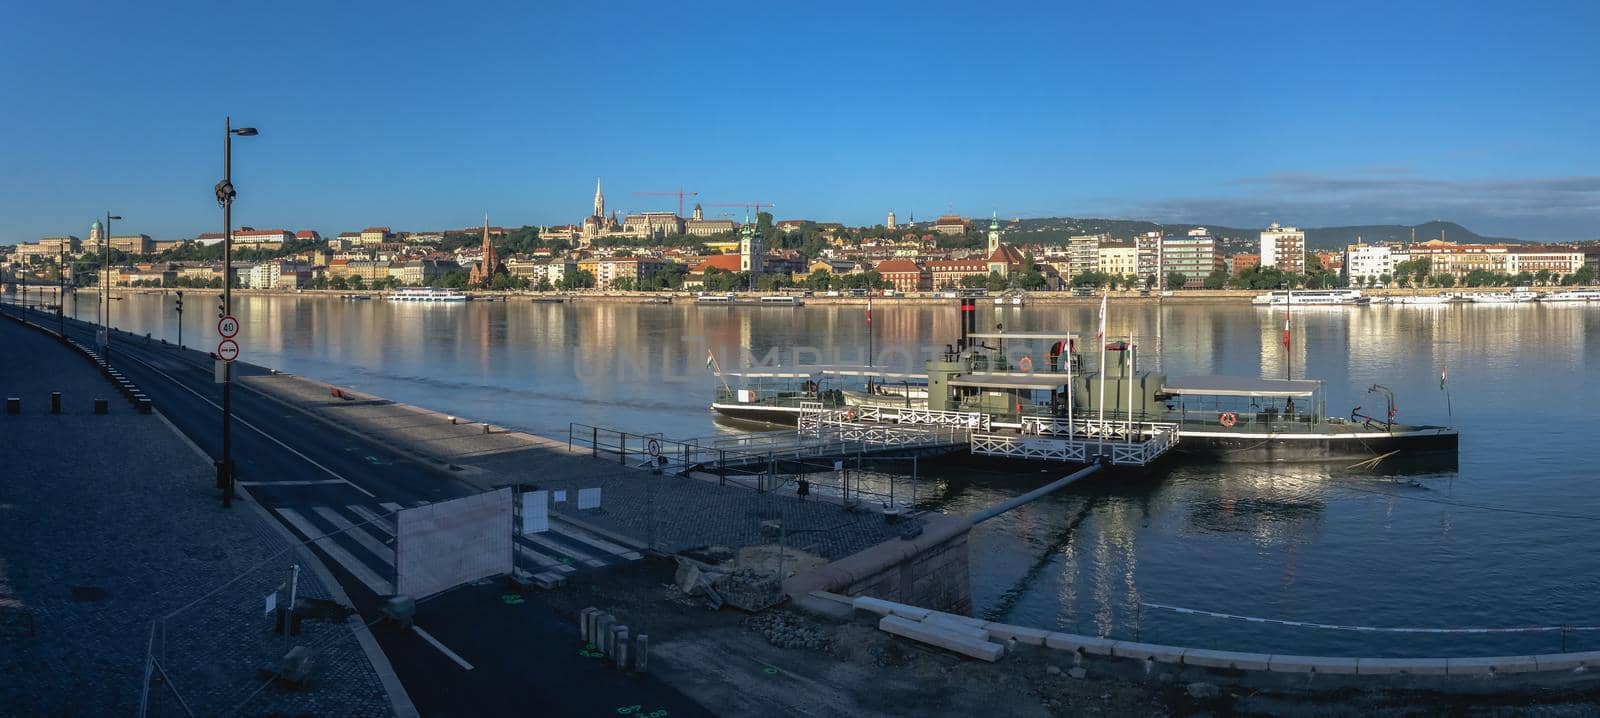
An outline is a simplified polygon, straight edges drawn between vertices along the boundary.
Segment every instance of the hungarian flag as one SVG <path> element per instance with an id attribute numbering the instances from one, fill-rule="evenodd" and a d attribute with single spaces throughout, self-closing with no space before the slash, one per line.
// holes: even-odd
<path id="1" fill-rule="evenodd" d="M 1448 367 L 1444 366 L 1441 371 L 1440 384 L 1441 391 L 1447 391 Z"/>
<path id="2" fill-rule="evenodd" d="M 1286 349 L 1290 347 L 1291 343 L 1290 318 L 1286 315 L 1282 339 L 1283 345 Z"/>
<path id="3" fill-rule="evenodd" d="M 1098 326 L 1097 341 L 1103 341 L 1106 334 L 1106 325 L 1107 305 L 1109 289 L 1108 287 L 1103 294 L 1102 298 L 1102 302 L 1099 309 L 1099 319 Z"/>
<path id="4" fill-rule="evenodd" d="M 712 369 L 715 364 L 715 360 L 712 351 L 708 348 L 706 363 L 706 369 Z"/>
<path id="5" fill-rule="evenodd" d="M 872 319 L 872 296 L 869 292 L 866 313 L 866 321 L 870 326 Z"/>

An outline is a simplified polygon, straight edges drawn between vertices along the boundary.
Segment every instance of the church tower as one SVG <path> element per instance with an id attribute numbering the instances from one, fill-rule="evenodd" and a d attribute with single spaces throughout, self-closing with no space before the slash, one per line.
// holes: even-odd
<path id="1" fill-rule="evenodd" d="M 887 229 L 892 231 L 897 229 L 897 225 L 895 212 L 891 209 L 888 213 L 887 217 L 886 228 Z"/>
<path id="2" fill-rule="evenodd" d="M 697 203 L 693 209 L 692 220 L 697 221 L 703 221 L 703 210 L 701 204 Z"/>
<path id="3" fill-rule="evenodd" d="M 1000 239 L 1000 229 L 997 218 L 997 213 L 993 213 L 989 227 L 988 234 L 988 252 L 990 256 L 999 250 L 1001 242 Z"/>
<path id="4" fill-rule="evenodd" d="M 753 277 L 763 272 L 763 261 L 764 251 L 761 245 L 762 237 L 746 215 L 746 221 L 741 229 L 740 252 L 740 259 L 741 271 L 748 272 Z"/>
<path id="5" fill-rule="evenodd" d="M 594 200 L 594 211 L 593 216 L 602 218 L 605 217 L 605 199 L 602 191 L 600 178 L 597 178 L 596 190 Z"/>

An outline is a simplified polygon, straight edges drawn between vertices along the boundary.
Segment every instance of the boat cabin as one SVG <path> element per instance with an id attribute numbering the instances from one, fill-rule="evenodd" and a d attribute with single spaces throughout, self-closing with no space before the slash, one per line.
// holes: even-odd
<path id="1" fill-rule="evenodd" d="M 1177 420 L 1186 430 L 1192 428 L 1260 432 L 1321 431 L 1327 423 L 1323 381 L 1290 380 L 1219 376 L 1192 376 L 1167 380 L 1161 390 L 1171 418 Z"/>

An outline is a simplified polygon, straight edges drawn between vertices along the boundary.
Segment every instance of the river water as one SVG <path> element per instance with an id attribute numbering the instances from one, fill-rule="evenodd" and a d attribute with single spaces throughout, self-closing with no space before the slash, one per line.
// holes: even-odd
<path id="1" fill-rule="evenodd" d="M 1458 469 L 1398 475 L 1336 466 L 1177 466 L 1144 478 L 1103 478 L 1082 483 L 979 526 L 972 538 L 975 613 L 1008 623 L 1234 650 L 1357 655 L 1482 655 L 1600 648 L 1600 611 L 1592 599 L 1600 582 L 1600 487 L 1588 443 L 1600 435 L 1598 350 L 1586 338 L 1600 329 L 1600 305 L 1381 307 L 1296 311 L 1290 356 L 1281 345 L 1282 312 L 1245 306 L 1129 304 L 1110 308 L 1109 334 L 1136 339 L 1142 367 L 1168 373 L 1282 377 L 1289 358 L 1294 377 L 1326 380 L 1329 413 L 1341 416 L 1358 403 L 1380 416 L 1382 401 L 1365 390 L 1374 383 L 1395 389 L 1401 422 L 1454 424 L 1463 430 Z M 868 334 L 862 307 L 714 307 L 511 301 L 426 306 L 328 297 L 250 297 L 236 300 L 243 360 L 459 415 L 565 438 L 569 421 L 684 438 L 722 432 L 706 408 L 716 380 L 705 367 L 708 346 L 724 370 L 763 360 L 853 363 L 864 358 Z M 923 461 L 919 494 L 925 507 L 967 513 L 1017 494 L 1065 472 L 1026 474 L 933 467 Z M 873 360 L 903 367 L 907 357 L 952 343 L 958 325 L 954 306 L 874 307 Z M 980 327 L 1002 322 L 1010 330 L 1094 332 L 1096 306 L 980 309 Z M 113 320 L 121 328 L 174 340 L 178 329 L 171 295 L 145 294 L 113 302 Z M 1565 632 L 1437 633 L 1346 631 L 1179 613 L 1149 603 L 1288 621 L 1387 628 L 1573 627 Z M 189 292 L 183 326 L 186 344 L 210 347 L 217 340 L 210 292 Z M 95 320 L 95 294 L 79 295 L 78 317 Z M 1449 366 L 1449 407 L 1439 374 Z"/>

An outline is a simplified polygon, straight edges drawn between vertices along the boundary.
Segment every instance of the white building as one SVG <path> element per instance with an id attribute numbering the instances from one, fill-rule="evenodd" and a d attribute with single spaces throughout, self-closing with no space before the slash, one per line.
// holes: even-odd
<path id="1" fill-rule="evenodd" d="M 1099 252 L 1102 242 L 1109 240 L 1109 235 L 1080 235 L 1070 237 L 1068 242 L 1070 270 L 1073 276 L 1087 272 L 1098 271 L 1099 265 Z"/>
<path id="2" fill-rule="evenodd" d="M 1347 245 L 1344 252 L 1344 277 L 1353 286 L 1362 286 L 1379 282 L 1381 277 L 1388 275 L 1392 277 L 1395 265 L 1404 260 L 1387 245 L 1367 245 L 1358 243 L 1353 245 Z"/>
<path id="3" fill-rule="evenodd" d="M 1260 267 L 1276 267 L 1285 273 L 1300 274 L 1305 273 L 1305 232 L 1293 227 L 1287 227 L 1274 223 L 1260 234 Z"/>
<path id="4" fill-rule="evenodd" d="M 1136 259 L 1135 264 L 1135 274 L 1142 280 L 1151 277 L 1159 277 L 1162 272 L 1162 233 L 1158 231 L 1152 231 L 1135 238 Z"/>
<path id="5" fill-rule="evenodd" d="M 1096 270 L 1100 273 L 1118 277 L 1135 275 L 1137 266 L 1137 251 L 1134 245 L 1122 243 L 1108 243 L 1100 246 L 1098 252 L 1098 262 Z"/>
<path id="6" fill-rule="evenodd" d="M 233 242 L 236 247 L 243 245 L 274 244 L 280 246 L 293 240 L 294 236 L 291 232 L 281 229 L 270 229 L 260 230 L 244 228 L 233 231 Z"/>

